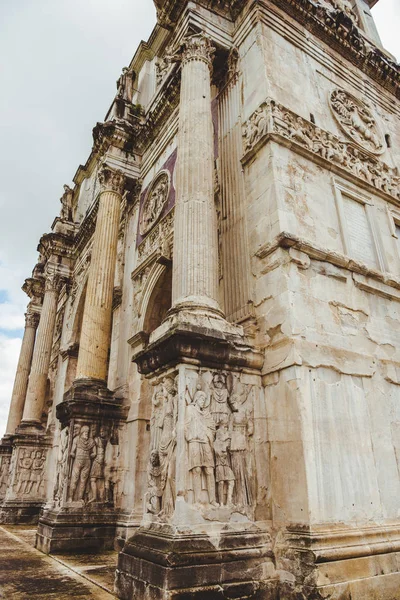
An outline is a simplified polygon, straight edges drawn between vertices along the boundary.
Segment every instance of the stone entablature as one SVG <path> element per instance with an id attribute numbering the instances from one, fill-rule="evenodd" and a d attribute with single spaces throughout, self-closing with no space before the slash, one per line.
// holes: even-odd
<path id="1" fill-rule="evenodd" d="M 326 168 L 350 175 L 373 187 L 376 191 L 383 193 L 390 198 L 400 201 L 400 177 L 396 170 L 392 168 L 353 142 L 348 142 L 329 132 L 323 130 L 319 127 L 269 98 L 253 113 L 243 127 L 244 154 L 242 160 L 245 165 L 265 142 L 271 139 L 284 144 L 290 143 L 290 147 L 294 150 L 308 156 L 314 160 L 319 159 Z"/>

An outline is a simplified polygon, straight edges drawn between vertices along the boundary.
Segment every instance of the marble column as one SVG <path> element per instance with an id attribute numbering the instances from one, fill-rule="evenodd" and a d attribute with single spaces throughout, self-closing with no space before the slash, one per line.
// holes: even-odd
<path id="1" fill-rule="evenodd" d="M 218 300 L 218 253 L 217 218 L 214 200 L 214 142 L 211 106 L 211 73 L 214 48 L 207 37 L 196 35 L 185 39 L 182 52 L 182 75 L 179 118 L 178 155 L 176 174 L 176 203 L 175 210 L 172 308 L 176 310 L 187 307 L 198 308 L 222 314 Z"/>
<path id="2" fill-rule="evenodd" d="M 86 295 L 81 334 L 76 379 L 94 379 L 106 381 L 112 321 L 112 304 L 117 252 L 118 234 L 120 218 L 120 208 L 125 179 L 122 172 L 103 165 L 99 172 L 99 178 L 101 189 L 91 262 Z"/>
<path id="3" fill-rule="evenodd" d="M 20 423 L 22 418 L 27 390 L 29 375 L 31 368 L 36 332 L 39 321 L 39 314 L 28 310 L 25 316 L 25 327 L 14 384 L 9 413 L 6 430 L 6 435 L 13 435 Z"/>
<path id="4" fill-rule="evenodd" d="M 62 282 L 61 278 L 57 274 L 52 274 L 47 276 L 45 284 L 45 291 L 43 303 L 36 339 L 33 355 L 28 387 L 21 425 L 41 425 L 41 419 L 45 401 L 46 390 L 53 340 L 59 290 Z"/>

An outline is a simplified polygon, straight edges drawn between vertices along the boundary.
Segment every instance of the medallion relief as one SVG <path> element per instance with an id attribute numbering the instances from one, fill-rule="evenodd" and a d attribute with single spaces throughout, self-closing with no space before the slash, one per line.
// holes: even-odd
<path id="1" fill-rule="evenodd" d="M 358 144 L 368 151 L 374 154 L 380 154 L 384 152 L 384 145 L 383 138 L 373 114 L 365 104 L 346 91 L 337 88 L 331 92 L 329 99 L 331 109 L 336 119 L 344 132 Z"/>
<path id="2" fill-rule="evenodd" d="M 153 228 L 160 218 L 164 208 L 166 205 L 169 197 L 170 185 L 170 175 L 168 171 L 164 170 L 159 173 L 150 186 L 144 199 L 140 222 L 140 233 L 143 237 Z"/>

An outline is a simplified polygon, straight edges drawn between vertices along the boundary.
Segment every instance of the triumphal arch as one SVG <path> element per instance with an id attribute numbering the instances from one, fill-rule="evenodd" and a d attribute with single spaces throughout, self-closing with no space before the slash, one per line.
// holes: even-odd
<path id="1" fill-rule="evenodd" d="M 298 599 L 395 600 L 400 590 L 400 124 L 400 75 L 395 59 L 383 49 L 369 10 L 376 0 L 156 0 L 157 23 L 148 41 L 142 43 L 118 80 L 117 91 L 105 119 L 94 126 L 92 152 L 62 193 L 60 214 L 38 244 L 39 259 L 23 288 L 30 299 L 6 433 L 1 444 L 1 520 L 5 523 L 38 523 L 36 545 L 44 553 L 92 551 L 115 547 L 120 551 L 115 583 L 118 597 L 128 600 Z"/>

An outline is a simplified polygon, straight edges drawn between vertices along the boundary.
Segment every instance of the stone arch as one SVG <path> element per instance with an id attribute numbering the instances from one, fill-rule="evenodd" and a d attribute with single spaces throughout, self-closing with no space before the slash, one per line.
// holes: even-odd
<path id="1" fill-rule="evenodd" d="M 172 264 L 166 265 L 155 263 L 147 278 L 139 305 L 139 331 L 150 333 L 160 325 L 164 319 L 172 303 Z"/>

